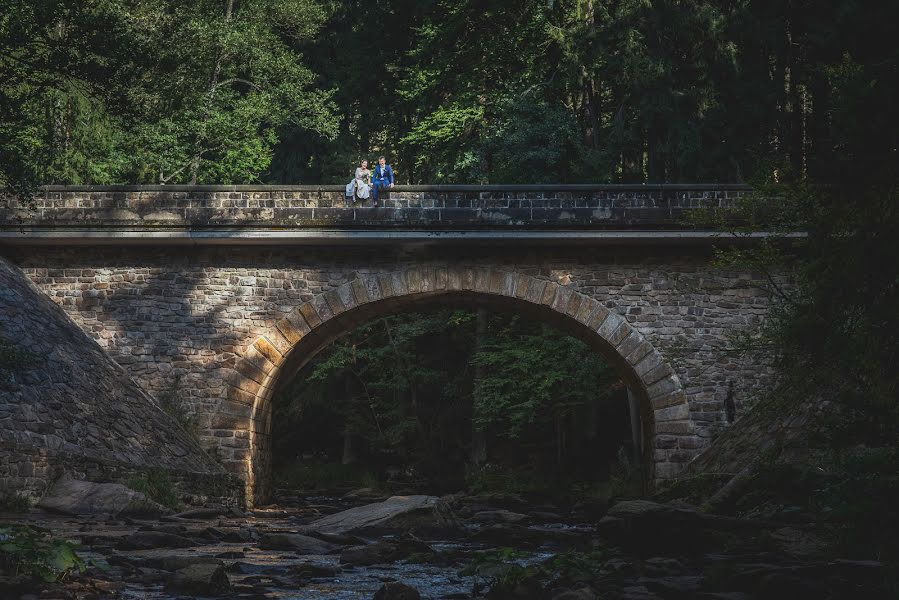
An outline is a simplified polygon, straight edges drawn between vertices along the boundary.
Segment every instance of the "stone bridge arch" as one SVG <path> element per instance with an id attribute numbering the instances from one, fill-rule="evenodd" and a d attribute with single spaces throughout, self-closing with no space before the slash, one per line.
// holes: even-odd
<path id="1" fill-rule="evenodd" d="M 245 479 L 248 502 L 264 500 L 270 491 L 272 398 L 276 390 L 330 343 L 362 323 L 412 307 L 432 305 L 481 306 L 524 314 L 547 322 L 580 339 L 615 366 L 639 402 L 644 439 L 644 460 L 649 478 L 671 477 L 679 465 L 668 463 L 665 454 L 652 451 L 662 422 L 666 436 L 677 435 L 689 436 L 693 430 L 685 392 L 677 375 L 654 345 L 617 313 L 609 310 L 597 300 L 566 285 L 520 273 L 501 270 L 450 266 L 443 268 L 411 269 L 382 274 L 361 274 L 341 286 L 316 295 L 273 324 L 237 357 L 226 383 L 224 395 L 210 423 L 209 437 L 216 439 L 238 438 L 243 449 L 231 450 L 225 466 Z"/>

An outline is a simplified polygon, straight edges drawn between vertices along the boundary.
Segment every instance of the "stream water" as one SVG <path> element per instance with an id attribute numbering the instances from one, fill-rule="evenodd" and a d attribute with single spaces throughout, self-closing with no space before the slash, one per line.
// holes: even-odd
<path id="1" fill-rule="evenodd" d="M 53 531 L 58 535 L 83 544 L 79 554 L 95 572 L 115 582 L 119 597 L 137 600 L 172 600 L 186 596 L 166 590 L 167 571 L 159 568 L 160 561 L 182 559 L 184 563 L 204 559 L 221 562 L 225 567 L 231 587 L 228 597 L 327 600 L 371 599 L 386 581 L 398 581 L 415 588 L 423 598 L 434 599 L 471 598 L 479 587 L 483 591 L 485 577 L 463 572 L 471 557 L 493 546 L 489 543 L 466 540 L 485 528 L 483 523 L 465 523 L 457 539 L 420 539 L 439 560 L 423 562 L 403 559 L 370 566 L 342 565 L 340 553 L 305 554 L 287 550 L 262 549 L 256 540 L 268 534 L 292 534 L 300 532 L 309 514 L 326 514 L 366 502 L 349 502 L 340 498 L 312 497 L 304 499 L 302 508 L 255 510 L 245 516 L 218 517 L 204 520 L 170 519 L 147 521 L 127 519 L 73 518 L 33 512 L 27 517 L 33 524 Z M 179 548 L 166 547 L 139 549 L 121 549 L 119 541 L 140 530 L 173 533 L 195 541 L 195 545 Z M 551 558 L 558 549 L 527 543 L 528 548 L 518 549 L 506 562 L 524 566 Z M 545 532 L 564 530 L 587 533 L 590 527 L 558 523 L 540 523 L 528 526 L 538 536 Z M 392 541 L 394 534 L 364 541 Z M 311 567 L 318 576 L 297 576 Z"/>

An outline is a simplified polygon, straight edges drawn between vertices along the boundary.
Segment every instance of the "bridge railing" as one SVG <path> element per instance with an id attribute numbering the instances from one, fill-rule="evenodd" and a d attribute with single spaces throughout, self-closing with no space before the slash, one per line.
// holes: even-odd
<path id="1" fill-rule="evenodd" d="M 752 189 L 741 184 L 604 184 L 501 185 L 401 185 L 382 195 L 380 207 L 373 208 L 370 201 L 353 201 L 344 197 L 344 186 L 277 185 L 119 186 L 44 186 L 29 207 L 14 197 L 0 197 L 0 227 L 133 228 L 239 228 L 451 229 L 690 229 L 683 219 L 688 210 L 703 207 L 729 208 Z"/>

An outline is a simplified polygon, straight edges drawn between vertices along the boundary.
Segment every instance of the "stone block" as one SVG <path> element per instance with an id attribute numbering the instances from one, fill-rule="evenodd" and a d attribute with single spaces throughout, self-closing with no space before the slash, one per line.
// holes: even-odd
<path id="1" fill-rule="evenodd" d="M 301 315 L 296 314 L 293 319 L 286 317 L 277 321 L 275 325 L 277 329 L 291 345 L 296 344 L 305 334 L 309 332 L 309 328 L 305 321 Z M 299 317 L 298 321 L 296 317 Z"/>
<path id="2" fill-rule="evenodd" d="M 314 296 L 310 302 L 314 306 L 317 313 L 320 317 L 322 322 L 325 322 L 331 319 L 334 315 L 329 302 L 326 296 L 327 292 L 325 293 Z"/>
<path id="3" fill-rule="evenodd" d="M 405 272 L 405 277 L 408 293 L 413 294 L 421 292 L 421 271 L 418 269 L 411 269 Z"/>
<path id="4" fill-rule="evenodd" d="M 337 288 L 336 293 L 346 310 L 351 310 L 357 306 L 356 298 L 353 286 L 353 282 L 350 282 L 343 284 Z"/>
<path id="5" fill-rule="evenodd" d="M 613 334 L 626 322 L 616 313 L 609 311 L 599 328 L 596 330 L 598 335 L 610 343 L 614 346 L 617 345 L 611 341 Z"/>
<path id="6" fill-rule="evenodd" d="M 588 328 L 594 331 L 598 331 L 609 315 L 610 311 L 599 303 L 597 301 L 597 305 L 593 312 L 590 316 L 586 324 Z"/>
<path id="7" fill-rule="evenodd" d="M 551 306 L 555 303 L 555 298 L 560 289 L 560 285 L 548 281 L 542 291 L 542 295 L 538 302 L 547 306 Z"/>
<path id="8" fill-rule="evenodd" d="M 346 311 L 347 309 L 336 289 L 333 289 L 323 294 L 326 303 L 331 312 L 332 317 L 340 314 Z"/>
<path id="9" fill-rule="evenodd" d="M 233 385 L 225 385 L 225 398 L 230 401 L 237 402 L 252 406 L 256 403 L 257 397 L 255 394 L 249 393 Z"/>
<path id="10" fill-rule="evenodd" d="M 653 385 L 667 377 L 673 376 L 673 372 L 669 365 L 663 363 L 658 365 L 644 374 L 642 378 L 645 384 L 649 386 Z"/>
<path id="11" fill-rule="evenodd" d="M 364 279 L 360 278 L 356 278 L 350 284 L 354 299 L 354 306 L 365 304 L 370 301 L 369 297 L 368 288 Z"/>
<path id="12" fill-rule="evenodd" d="M 235 370 L 244 377 L 248 378 L 261 385 L 265 383 L 267 379 L 267 374 L 263 372 L 251 362 L 247 360 L 238 360 L 235 364 Z"/>
<path id="13" fill-rule="evenodd" d="M 653 349 L 641 360 L 635 365 L 634 369 L 637 376 L 643 379 L 648 372 L 663 364 L 663 358 L 657 351 Z"/>
<path id="14" fill-rule="evenodd" d="M 301 314 L 311 329 L 313 329 L 322 324 L 322 319 L 315 307 L 315 305 L 310 302 L 304 302 L 298 309 Z"/>
<path id="15" fill-rule="evenodd" d="M 532 281 L 532 278 L 523 274 L 519 274 L 516 276 L 515 297 L 522 299 L 528 298 L 527 297 L 530 282 Z"/>
<path id="16" fill-rule="evenodd" d="M 644 341 L 642 335 L 637 331 L 630 327 L 630 332 L 626 338 L 617 346 L 617 350 L 620 355 L 626 358 L 632 351 L 636 349 L 638 345 Z"/>
<path id="17" fill-rule="evenodd" d="M 274 365 L 279 366 L 283 360 L 283 355 L 264 337 L 260 337 L 254 342 L 253 346 L 263 357 Z"/>
<path id="18" fill-rule="evenodd" d="M 379 299 L 390 298 L 397 295 L 393 288 L 393 279 L 392 275 L 380 275 L 378 278 L 378 288 L 379 292 L 378 295 Z"/>
<path id="19" fill-rule="evenodd" d="M 647 388 L 647 395 L 651 399 L 679 390 L 680 386 L 676 376 L 672 375 L 658 381 Z"/>
<path id="20" fill-rule="evenodd" d="M 582 295 L 581 303 L 575 316 L 576 320 L 585 325 L 588 325 L 591 316 L 592 316 L 599 305 L 598 301 L 585 295 Z"/>
<path id="21" fill-rule="evenodd" d="M 650 403 L 655 410 L 684 403 L 686 403 L 686 397 L 683 390 L 676 390 L 657 396 L 651 397 Z"/>
<path id="22" fill-rule="evenodd" d="M 619 317 L 621 322 L 619 326 L 615 331 L 611 333 L 607 340 L 610 344 L 616 347 L 622 343 L 631 333 L 634 329 L 624 320 Z"/>
<path id="23" fill-rule="evenodd" d="M 550 306 L 558 312 L 565 314 L 569 302 L 574 293 L 571 289 L 565 286 L 557 286 L 556 294 Z"/>
<path id="24" fill-rule="evenodd" d="M 653 350 L 652 344 L 648 342 L 644 337 L 639 344 L 629 353 L 625 357 L 626 361 L 633 366 L 637 365 L 644 358 Z"/>

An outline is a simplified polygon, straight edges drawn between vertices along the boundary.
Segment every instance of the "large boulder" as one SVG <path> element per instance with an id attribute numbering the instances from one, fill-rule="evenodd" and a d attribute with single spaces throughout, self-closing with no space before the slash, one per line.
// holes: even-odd
<path id="1" fill-rule="evenodd" d="M 370 544 L 357 546 L 345 549 L 340 556 L 340 564 L 351 566 L 368 566 L 378 564 L 387 564 L 402 560 L 413 554 L 419 554 L 432 553 L 432 549 L 426 543 L 410 538 L 399 538 L 387 540 L 380 540 Z"/>
<path id="2" fill-rule="evenodd" d="M 91 515 L 104 514 L 114 516 L 145 517 L 156 517 L 169 512 L 166 508 L 151 500 L 145 494 L 133 490 L 121 484 L 111 483 L 98 483 L 76 480 L 66 473 L 45 493 L 38 504 L 39 508 L 70 515 Z"/>
<path id="3" fill-rule="evenodd" d="M 375 594 L 372 600 L 420 600 L 421 597 L 418 591 L 411 587 L 400 582 L 386 582 Z"/>
<path id="4" fill-rule="evenodd" d="M 605 539 L 640 555 L 650 552 L 670 552 L 676 554 L 700 554 L 710 549 L 722 547 L 725 542 L 743 534 L 752 536 L 771 526 L 769 522 L 708 514 L 687 506 L 658 503 L 646 500 L 629 500 L 616 503 L 597 524 L 597 533 Z"/>
<path id="5" fill-rule="evenodd" d="M 410 496 L 394 496 L 382 502 L 365 505 L 320 518 L 308 524 L 308 529 L 327 534 L 376 534 L 400 531 L 443 531 L 456 529 L 458 524 L 449 507 L 436 496 L 412 495 Z"/>
<path id="6" fill-rule="evenodd" d="M 229 579 L 223 566 L 211 563 L 195 563 L 175 572 L 167 581 L 165 587 L 166 591 L 202 596 L 215 596 L 227 593 L 231 588 Z"/>
<path id="7" fill-rule="evenodd" d="M 259 548 L 266 550 L 290 550 L 302 555 L 317 555 L 328 554 L 338 550 L 342 547 L 316 538 L 298 534 L 264 534 L 259 541 Z"/>
<path id="8" fill-rule="evenodd" d="M 138 531 L 120 538 L 116 544 L 116 548 L 122 550 L 140 550 L 170 548 L 190 548 L 200 544 L 190 539 L 176 534 L 153 531 Z"/>

